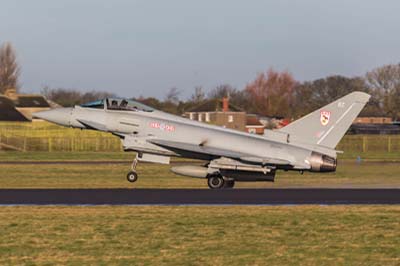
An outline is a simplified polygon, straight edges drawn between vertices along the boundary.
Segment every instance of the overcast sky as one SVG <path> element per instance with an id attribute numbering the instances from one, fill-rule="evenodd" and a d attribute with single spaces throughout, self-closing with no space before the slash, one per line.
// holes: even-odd
<path id="1" fill-rule="evenodd" d="M 227 83 L 241 89 L 259 73 L 273 67 L 278 70 L 289 70 L 297 80 L 309 80 L 336 74 L 349 76 L 360 75 L 373 68 L 384 64 L 400 62 L 400 0 L 306 0 L 302 1 L 292 0 L 203 0 L 199 1 L 181 0 L 156 1 L 148 0 L 125 1 L 113 0 L 17 0 L 1 2 L 0 10 L 0 43 L 10 40 L 16 49 L 22 69 L 21 83 L 25 92 L 39 92 L 43 86 L 111 91 L 120 96 L 155 96 L 163 99 L 167 88 L 176 87 L 182 91 L 182 97 L 189 97 L 195 86 L 202 86 L 207 90 L 220 84 Z"/>

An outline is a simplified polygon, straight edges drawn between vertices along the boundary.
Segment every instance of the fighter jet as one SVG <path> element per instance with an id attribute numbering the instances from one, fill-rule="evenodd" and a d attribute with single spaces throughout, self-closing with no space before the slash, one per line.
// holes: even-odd
<path id="1" fill-rule="evenodd" d="M 353 92 L 297 120 L 278 130 L 266 130 L 265 134 L 261 136 L 194 121 L 157 110 L 136 101 L 125 99 L 109 98 L 69 108 L 60 108 L 36 113 L 35 117 L 68 127 L 108 132 L 120 138 L 124 151 L 132 151 L 137 152 L 130 171 L 127 175 L 128 182 L 137 182 L 138 176 L 136 169 L 138 162 L 147 162 L 169 164 L 171 157 L 178 157 L 196 159 L 207 161 L 204 165 L 184 165 L 171 167 L 173 173 L 206 180 L 210 189 L 232 188 L 237 181 L 274 181 L 276 173 L 281 170 L 285 171 L 334 172 L 337 166 L 337 155 L 340 151 L 334 150 L 338 143 L 368 101 L 371 96 L 363 92 Z"/>

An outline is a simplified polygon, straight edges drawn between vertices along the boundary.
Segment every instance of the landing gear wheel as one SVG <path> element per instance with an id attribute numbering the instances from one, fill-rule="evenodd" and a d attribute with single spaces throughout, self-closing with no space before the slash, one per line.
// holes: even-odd
<path id="1" fill-rule="evenodd" d="M 235 181 L 233 180 L 225 180 L 224 188 L 233 188 L 235 183 Z"/>
<path id="2" fill-rule="evenodd" d="M 224 187 L 225 181 L 222 176 L 210 176 L 208 179 L 208 185 L 210 189 L 220 189 Z"/>
<path id="3" fill-rule="evenodd" d="M 127 179 L 129 182 L 133 182 L 132 183 L 137 181 L 138 177 L 137 173 L 133 171 L 130 171 L 127 175 Z"/>

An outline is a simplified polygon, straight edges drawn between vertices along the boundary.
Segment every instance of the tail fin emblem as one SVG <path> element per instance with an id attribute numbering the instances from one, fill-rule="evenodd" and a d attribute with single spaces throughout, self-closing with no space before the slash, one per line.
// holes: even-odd
<path id="1" fill-rule="evenodd" d="M 323 126 L 326 126 L 329 122 L 331 114 L 331 112 L 329 111 L 321 111 L 320 114 L 320 121 Z"/>

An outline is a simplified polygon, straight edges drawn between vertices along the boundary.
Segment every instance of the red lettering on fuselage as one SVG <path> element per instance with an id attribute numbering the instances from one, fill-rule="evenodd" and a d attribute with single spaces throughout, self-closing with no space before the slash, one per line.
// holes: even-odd
<path id="1" fill-rule="evenodd" d="M 155 122 L 151 122 L 149 123 L 150 127 L 158 129 L 164 131 L 168 131 L 170 132 L 175 131 L 175 127 L 173 125 L 169 125 L 164 123 Z"/>

